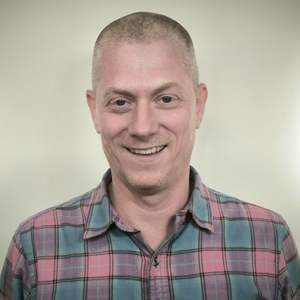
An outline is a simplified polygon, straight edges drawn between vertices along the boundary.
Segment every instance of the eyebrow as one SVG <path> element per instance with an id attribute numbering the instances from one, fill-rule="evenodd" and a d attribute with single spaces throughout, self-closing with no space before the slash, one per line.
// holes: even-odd
<path id="1" fill-rule="evenodd" d="M 175 87 L 180 89 L 181 92 L 183 92 L 183 88 L 182 85 L 175 81 L 170 81 L 172 82 L 167 82 L 157 87 L 151 94 L 154 95 L 159 93 L 167 89 Z M 107 89 L 104 94 L 104 97 L 105 99 L 108 94 L 113 93 L 120 94 L 125 96 L 134 97 L 134 95 L 130 92 L 128 90 L 122 89 L 115 87 L 111 87 Z"/>

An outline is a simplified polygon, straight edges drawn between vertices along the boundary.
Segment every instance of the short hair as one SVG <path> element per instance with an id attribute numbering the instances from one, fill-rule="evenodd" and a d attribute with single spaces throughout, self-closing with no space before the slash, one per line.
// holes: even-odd
<path id="1" fill-rule="evenodd" d="M 181 50 L 183 61 L 190 75 L 196 91 L 199 79 L 198 68 L 192 40 L 186 29 L 176 21 L 166 16 L 159 14 L 147 12 L 138 12 L 136 13 L 130 14 L 114 21 L 105 27 L 99 35 L 96 41 L 94 48 L 92 68 L 92 84 L 94 93 L 96 92 L 96 88 L 99 77 L 101 57 L 104 50 L 117 44 L 122 42 L 133 43 L 143 43 L 147 44 L 156 41 L 163 41 L 167 43 L 176 44 L 179 48 Z"/>

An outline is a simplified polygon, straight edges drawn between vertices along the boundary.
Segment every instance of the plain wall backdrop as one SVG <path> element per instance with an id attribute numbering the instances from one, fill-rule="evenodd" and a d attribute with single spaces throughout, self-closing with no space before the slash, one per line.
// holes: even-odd
<path id="1" fill-rule="evenodd" d="M 93 188 L 99 183 L 108 166 L 101 148 L 100 136 L 96 135 L 85 99 L 85 90 L 91 87 L 90 75 L 93 45 L 100 31 L 110 22 L 127 14 L 138 11 L 149 11 L 165 14 L 180 22 L 190 33 L 194 42 L 200 73 L 200 81 L 207 84 L 209 95 L 202 125 L 198 131 L 192 161 L 206 185 L 219 191 L 276 211 L 285 218 L 291 229 L 299 249 L 300 245 L 299 213 L 300 209 L 300 17 L 300 1 L 259 0 L 249 1 L 220 0 L 208 1 L 199 0 L 105 1 L 101 0 L 85 1 L 64 0 L 42 1 L 38 0 L 18 1 L 0 0 L 0 197 L 0 262 L 2 266 L 11 238 L 19 223 L 35 213 L 68 200 Z"/>

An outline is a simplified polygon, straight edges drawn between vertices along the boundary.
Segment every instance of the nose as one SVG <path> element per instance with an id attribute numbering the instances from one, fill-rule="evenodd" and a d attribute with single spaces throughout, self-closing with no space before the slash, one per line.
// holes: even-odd
<path id="1" fill-rule="evenodd" d="M 157 117 L 157 113 L 153 107 L 146 101 L 142 101 L 138 102 L 132 113 L 130 117 L 130 123 L 128 129 L 129 134 L 141 138 L 145 138 L 152 135 L 156 132 L 157 132 L 159 126 L 158 123 Z"/>

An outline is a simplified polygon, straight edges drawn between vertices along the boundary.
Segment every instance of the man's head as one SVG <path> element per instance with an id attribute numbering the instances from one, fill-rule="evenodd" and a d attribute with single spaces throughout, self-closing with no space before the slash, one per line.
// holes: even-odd
<path id="1" fill-rule="evenodd" d="M 181 50 L 182 59 L 193 81 L 196 91 L 199 79 L 198 70 L 193 43 L 189 34 L 184 27 L 174 20 L 164 15 L 145 12 L 137 12 L 123 17 L 111 23 L 102 30 L 95 44 L 93 57 L 92 78 L 93 91 L 95 92 L 97 83 L 101 69 L 102 53 L 106 50 L 108 50 L 117 44 L 125 42 L 131 44 L 133 43 L 148 44 L 155 41 L 162 41 Z"/>
<path id="2" fill-rule="evenodd" d="M 102 37 L 95 48 L 101 50 L 94 60 L 95 77 L 94 91 L 87 90 L 87 98 L 96 130 L 101 136 L 103 149 L 110 165 L 114 182 L 127 188 L 152 193 L 172 187 L 180 182 L 188 180 L 189 174 L 189 166 L 195 138 L 195 132 L 201 122 L 207 95 L 206 85 L 194 83 L 197 77 L 183 57 L 183 47 L 194 53 L 190 38 L 185 30 L 178 23 L 163 16 L 145 13 L 141 13 L 122 18 L 123 26 L 117 25 L 110 25 L 101 33 Z M 174 27 L 180 28 L 182 32 L 182 42 L 175 38 Z M 159 24 L 166 23 L 163 31 L 159 29 L 161 25 L 157 25 L 156 20 Z M 129 35 L 131 27 L 133 37 Z M 168 37 L 167 27 L 171 31 Z M 147 31 L 152 32 L 147 38 Z M 139 24 L 140 31 L 135 28 Z"/>

